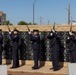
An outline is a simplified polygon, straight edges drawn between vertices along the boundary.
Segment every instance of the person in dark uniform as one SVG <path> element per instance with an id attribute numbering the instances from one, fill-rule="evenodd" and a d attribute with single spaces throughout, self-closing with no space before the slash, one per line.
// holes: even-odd
<path id="1" fill-rule="evenodd" d="M 12 54 L 13 60 L 13 64 L 11 68 L 15 68 L 19 67 L 19 57 L 18 53 L 19 45 L 19 34 L 18 30 L 14 29 L 15 30 L 11 33 L 10 37 L 11 35 L 12 45 Z"/>
<path id="2" fill-rule="evenodd" d="M 59 50 L 60 52 L 59 40 L 58 42 L 59 38 L 56 33 L 55 30 L 50 31 L 52 32 L 46 37 L 51 40 L 51 44 L 52 52 L 51 50 L 52 54 L 51 56 L 52 58 L 52 64 L 53 68 L 50 68 L 53 69 L 53 71 L 55 71 L 59 70 Z"/>
<path id="3" fill-rule="evenodd" d="M 76 63 L 76 34 L 75 36 L 74 32 L 69 32 L 69 34 L 66 41 L 68 45 L 69 49 L 70 57 L 70 62 L 72 63 Z"/>
<path id="4" fill-rule="evenodd" d="M 2 53 L 3 49 L 2 45 L 3 43 L 3 39 L 2 30 L 0 28 L 0 66 L 2 63 Z"/>
<path id="5" fill-rule="evenodd" d="M 40 45 L 40 41 L 39 30 L 33 30 L 33 36 L 30 31 L 29 33 L 30 35 L 30 39 L 32 42 L 32 46 L 34 58 L 34 67 L 33 65 L 32 69 L 38 69 L 38 63 L 39 55 Z"/>

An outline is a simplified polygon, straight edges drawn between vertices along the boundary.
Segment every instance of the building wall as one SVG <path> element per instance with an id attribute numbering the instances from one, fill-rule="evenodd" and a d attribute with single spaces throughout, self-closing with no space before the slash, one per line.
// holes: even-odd
<path id="1" fill-rule="evenodd" d="M 0 12 L 0 25 L 5 25 L 6 23 L 6 14 L 2 12 Z"/>
<path id="2" fill-rule="evenodd" d="M 28 26 L 31 32 L 32 31 L 34 30 L 32 29 L 38 29 L 40 31 L 45 31 L 46 32 L 51 31 L 51 30 L 53 27 L 53 25 L 28 25 Z M 56 25 L 55 28 L 56 32 L 57 31 L 63 32 L 68 31 L 66 32 L 70 31 L 70 27 L 71 27 L 70 25 Z M 28 31 L 28 29 L 26 25 L 13 25 L 9 26 L 9 27 L 11 31 L 15 28 L 18 29 L 18 30 L 23 32 Z M 7 25 L 2 25 L 1 27 L 0 25 L 0 29 L 2 29 L 4 31 L 8 31 L 8 29 Z M 76 25 L 72 25 L 72 26 L 72 30 L 76 32 Z"/>

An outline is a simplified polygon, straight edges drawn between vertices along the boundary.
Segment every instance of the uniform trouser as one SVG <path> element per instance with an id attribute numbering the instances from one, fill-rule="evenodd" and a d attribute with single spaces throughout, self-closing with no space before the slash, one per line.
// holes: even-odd
<path id="1" fill-rule="evenodd" d="M 2 63 L 2 44 L 0 44 L 0 66 Z"/>
<path id="2" fill-rule="evenodd" d="M 70 54 L 70 59 L 71 63 L 76 63 L 76 49 L 75 51 L 71 51 Z"/>
<path id="3" fill-rule="evenodd" d="M 2 51 L 0 51 L 0 66 L 2 63 Z"/>
<path id="4" fill-rule="evenodd" d="M 52 49 L 52 56 L 51 57 L 52 57 L 52 64 L 54 69 L 58 69 L 59 68 L 59 51 L 56 50 L 58 48 Z M 56 51 L 55 50 L 56 50 Z"/>
<path id="5" fill-rule="evenodd" d="M 12 48 L 13 52 L 12 50 L 13 63 L 13 66 L 11 67 L 19 67 L 19 62 L 18 49 L 18 43 L 14 42 Z"/>
<path id="6" fill-rule="evenodd" d="M 34 67 L 38 67 L 38 63 L 39 55 L 39 51 L 37 50 L 33 50 L 34 60 Z"/>

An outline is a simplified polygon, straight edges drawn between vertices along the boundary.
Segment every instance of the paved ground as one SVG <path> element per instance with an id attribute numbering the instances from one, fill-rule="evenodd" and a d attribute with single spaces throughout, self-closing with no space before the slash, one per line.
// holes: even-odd
<path id="1" fill-rule="evenodd" d="M 61 68 L 60 70 L 55 72 L 49 69 L 51 67 L 47 66 L 44 66 L 37 70 L 32 70 L 31 67 L 33 66 L 27 65 L 21 66 L 18 68 L 14 69 L 10 69 L 11 65 L 8 65 L 8 75 L 68 75 L 68 68 L 66 67 Z"/>

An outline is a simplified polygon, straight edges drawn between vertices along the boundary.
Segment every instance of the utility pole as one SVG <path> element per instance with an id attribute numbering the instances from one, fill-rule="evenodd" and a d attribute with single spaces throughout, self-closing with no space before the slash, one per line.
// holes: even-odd
<path id="1" fill-rule="evenodd" d="M 48 20 L 48 26 L 50 24 L 50 20 Z"/>
<path id="2" fill-rule="evenodd" d="M 42 17 L 40 17 L 40 26 L 42 23 Z"/>
<path id="3" fill-rule="evenodd" d="M 34 0 L 33 7 L 33 24 L 34 26 L 35 18 L 35 6 L 36 0 Z"/>
<path id="4" fill-rule="evenodd" d="M 34 24 L 34 3 L 33 5 L 33 26 Z"/>
<path id="5" fill-rule="evenodd" d="M 70 3 L 68 6 L 68 25 L 70 25 Z"/>

